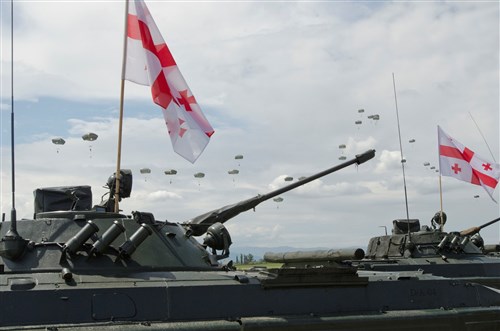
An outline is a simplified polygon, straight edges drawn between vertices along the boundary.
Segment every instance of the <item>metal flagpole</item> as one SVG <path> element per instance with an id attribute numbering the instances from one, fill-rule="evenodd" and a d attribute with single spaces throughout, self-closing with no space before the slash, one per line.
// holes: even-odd
<path id="1" fill-rule="evenodd" d="M 441 164 L 440 159 L 441 161 L 440 146 L 440 130 L 438 125 L 438 130 L 437 134 L 438 138 L 438 154 L 439 174 L 439 185 L 440 205 L 440 222 L 439 220 L 440 226 L 440 231 L 443 231 L 444 226 L 443 209 L 443 204 L 442 187 Z"/>
<path id="2" fill-rule="evenodd" d="M 116 180 L 114 198 L 114 211 L 118 213 L 119 211 L 119 200 L 121 169 L 121 152 L 122 138 L 123 116 L 124 91 L 125 81 L 126 56 L 127 54 L 127 37 L 128 17 L 128 13 L 129 1 L 125 0 L 125 12 L 124 35 L 123 52 L 121 80 L 120 95 L 119 118 L 118 138 L 117 155 Z"/>
<path id="3" fill-rule="evenodd" d="M 440 202 L 440 231 L 443 231 L 444 224 L 443 213 L 443 206 L 442 189 L 442 183 L 441 179 L 442 177 L 440 173 L 439 176 L 439 184 Z"/>

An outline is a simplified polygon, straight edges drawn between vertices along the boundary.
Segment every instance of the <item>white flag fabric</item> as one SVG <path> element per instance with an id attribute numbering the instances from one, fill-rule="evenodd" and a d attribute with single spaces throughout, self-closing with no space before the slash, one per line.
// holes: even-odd
<path id="1" fill-rule="evenodd" d="M 174 151 L 189 161 L 194 163 L 204 150 L 214 132 L 212 127 L 205 117 L 183 77 L 171 53 L 163 39 L 147 7 L 143 0 L 130 0 L 127 24 L 127 45 L 125 71 L 125 79 L 142 85 L 151 86 L 153 101 L 163 108 L 163 113 L 171 140 Z"/>
<path id="2" fill-rule="evenodd" d="M 500 165 L 489 161 L 479 156 L 456 140 L 447 135 L 438 125 L 439 157 L 439 164 L 440 174 L 444 176 L 448 176 L 477 185 L 481 185 L 488 193 L 494 202 L 493 193 L 498 183 L 500 176 Z"/>

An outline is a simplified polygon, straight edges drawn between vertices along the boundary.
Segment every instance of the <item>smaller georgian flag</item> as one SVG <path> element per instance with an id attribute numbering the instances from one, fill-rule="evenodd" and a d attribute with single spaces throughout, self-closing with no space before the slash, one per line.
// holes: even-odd
<path id="1" fill-rule="evenodd" d="M 439 159 L 439 164 L 440 174 L 444 176 L 448 176 L 477 185 L 482 186 L 488 193 L 492 199 L 496 202 L 493 197 L 493 193 L 498 183 L 500 176 L 500 165 L 489 161 L 479 156 L 456 140 L 447 135 L 438 125 Z"/>
<path id="2" fill-rule="evenodd" d="M 206 147 L 214 131 L 202 112 L 196 100 L 184 79 L 171 53 L 163 39 L 146 5 L 143 0 L 130 0 L 127 23 L 127 37 L 125 71 L 125 79 L 142 85 L 151 86 L 153 101 L 163 108 L 163 113 L 171 140 L 174 151 L 189 161 L 194 163 Z"/>

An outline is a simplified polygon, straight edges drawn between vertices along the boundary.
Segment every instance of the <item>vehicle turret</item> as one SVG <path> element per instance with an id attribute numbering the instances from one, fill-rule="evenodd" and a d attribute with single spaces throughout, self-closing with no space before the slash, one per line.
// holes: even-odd
<path id="1" fill-rule="evenodd" d="M 431 226 L 421 225 L 419 219 L 398 219 L 393 221 L 392 234 L 374 237 L 369 240 L 365 258 L 352 263 L 362 270 L 381 271 L 398 271 L 421 270 L 426 273 L 447 277 L 456 277 L 465 278 L 469 281 L 480 282 L 500 289 L 500 259 L 497 249 L 498 245 L 485 245 L 479 231 L 499 221 L 500 217 L 476 227 L 461 231 L 446 232 L 441 229 L 446 222 L 446 213 L 438 212 L 431 218 Z"/>

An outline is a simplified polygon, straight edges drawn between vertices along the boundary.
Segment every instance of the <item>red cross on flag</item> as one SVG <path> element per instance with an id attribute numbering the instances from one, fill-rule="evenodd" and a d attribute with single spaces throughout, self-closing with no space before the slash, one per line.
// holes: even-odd
<path id="1" fill-rule="evenodd" d="M 214 131 L 202 112 L 196 100 L 184 79 L 171 53 L 163 39 L 147 7 L 143 0 L 130 0 L 127 23 L 127 34 L 125 72 L 125 79 L 142 85 L 151 86 L 153 101 L 163 108 L 163 113 L 171 140 L 174 151 L 189 161 L 194 163 L 205 148 Z"/>
<path id="2" fill-rule="evenodd" d="M 448 176 L 477 185 L 481 185 L 488 193 L 494 202 L 493 193 L 498 183 L 500 176 L 500 165 L 486 160 L 479 156 L 456 140 L 447 135 L 438 125 L 439 157 L 439 162 L 440 174 L 444 176 Z"/>

